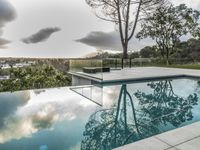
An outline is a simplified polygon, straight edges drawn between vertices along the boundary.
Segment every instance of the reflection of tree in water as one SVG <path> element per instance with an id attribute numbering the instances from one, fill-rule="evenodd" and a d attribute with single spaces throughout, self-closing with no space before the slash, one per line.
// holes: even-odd
<path id="1" fill-rule="evenodd" d="M 92 115 L 91 116 L 88 123 L 87 123 L 85 127 L 84 138 L 81 144 L 81 149 L 83 150 L 96 149 L 94 150 L 103 149 L 110 149 L 126 144 L 157 133 L 159 133 L 159 130 L 153 126 L 154 125 L 150 123 L 146 124 L 145 123 L 146 120 L 138 119 L 136 117 L 136 113 L 132 99 L 130 95 L 127 90 L 127 86 L 126 85 L 122 85 L 119 97 L 117 106 L 115 108 L 100 110 L 96 112 Z"/>
<path id="2" fill-rule="evenodd" d="M 147 94 L 138 90 L 135 94 L 135 96 L 139 99 L 139 103 L 141 107 L 142 105 L 142 110 L 155 125 L 164 124 L 169 123 L 176 127 L 180 125 L 184 122 L 187 121 L 192 120 L 193 116 L 192 113 L 192 109 L 194 105 L 197 105 L 198 99 L 197 94 L 195 93 L 191 94 L 185 98 L 179 96 L 175 94 L 172 86 L 171 81 L 167 80 L 166 81 L 154 82 L 147 84 L 153 91 L 151 94 Z"/>
<path id="3" fill-rule="evenodd" d="M 199 93 L 200 95 L 200 79 L 198 82 L 197 80 L 197 85 L 196 89 L 197 93 Z"/>
<path id="4" fill-rule="evenodd" d="M 192 110 L 193 106 L 197 104 L 198 99 L 197 94 L 191 94 L 186 98 L 180 97 L 174 93 L 172 86 L 171 81 L 161 81 L 159 82 L 154 82 L 147 84 L 153 91 L 151 94 L 143 93 L 145 92 L 138 91 L 134 93 L 138 100 L 141 108 L 136 111 L 133 103 L 132 98 L 127 90 L 127 85 L 122 85 L 119 97 L 117 106 L 113 108 L 108 109 L 100 110 L 94 113 L 90 118 L 88 122 L 85 127 L 84 138 L 81 144 L 81 150 L 106 149 L 104 150 L 110 149 L 130 143 L 146 137 L 160 133 L 160 126 L 169 123 L 176 127 L 182 123 L 193 118 L 191 109 Z"/>

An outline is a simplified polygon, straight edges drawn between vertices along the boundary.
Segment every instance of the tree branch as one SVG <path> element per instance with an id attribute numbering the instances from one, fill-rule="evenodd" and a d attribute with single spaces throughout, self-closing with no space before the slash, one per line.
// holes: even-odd
<path id="1" fill-rule="evenodd" d="M 140 3 L 139 3 L 136 15 L 133 28 L 132 29 L 130 36 L 128 37 L 128 41 L 133 37 L 137 24 L 138 20 L 141 7 L 142 4 L 142 0 L 140 0 Z"/>

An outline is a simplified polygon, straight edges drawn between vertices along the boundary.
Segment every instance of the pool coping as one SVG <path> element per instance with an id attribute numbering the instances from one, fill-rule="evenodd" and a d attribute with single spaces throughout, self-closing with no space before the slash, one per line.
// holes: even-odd
<path id="1" fill-rule="evenodd" d="M 179 74 L 181 75 L 170 75 L 162 76 L 146 77 L 136 78 L 122 79 L 103 81 L 100 83 L 106 84 L 113 83 L 128 82 L 133 82 L 131 81 L 135 82 L 137 81 L 139 82 L 151 80 L 156 80 L 167 79 L 182 78 L 198 78 L 196 79 L 200 78 L 200 74 L 199 76 L 191 75 L 181 74 L 183 75 Z"/>
<path id="2" fill-rule="evenodd" d="M 92 83 L 95 84 L 100 84 L 115 83 L 125 82 L 138 81 L 153 80 L 171 78 L 185 78 L 183 77 L 188 78 L 200 78 L 200 74 L 199 76 L 197 75 L 183 74 L 171 75 L 161 76 L 163 75 L 154 76 L 144 77 L 134 78 L 122 79 L 106 80 L 105 80 L 98 78 L 83 74 L 77 73 L 73 73 L 69 72 L 69 74 L 84 78 L 88 79 L 94 82 Z"/>
<path id="3" fill-rule="evenodd" d="M 200 71 L 200 70 L 194 70 L 197 71 L 195 74 L 188 72 L 190 73 L 179 73 L 173 74 L 172 72 L 172 75 L 168 74 L 164 75 L 153 75 L 138 77 L 121 78 L 115 79 L 116 78 L 110 79 L 104 79 L 102 73 L 102 78 L 96 77 L 92 75 L 80 72 L 68 72 L 73 76 L 74 76 L 82 78 L 89 80 L 91 80 L 92 84 L 102 84 L 115 83 L 119 82 L 118 83 L 134 81 L 138 81 L 151 80 L 161 79 L 172 78 L 178 78 L 182 77 L 191 78 L 200 78 L 200 73 L 198 76 L 198 71 Z M 183 70 L 191 71 L 191 69 L 186 69 L 174 68 L 170 68 L 162 67 L 162 69 L 176 69 L 180 71 Z M 152 67 L 157 69 L 160 67 Z M 147 66 L 146 68 L 148 68 Z M 132 69 L 131 67 L 130 69 Z M 192 71 L 194 71 L 193 69 Z"/>

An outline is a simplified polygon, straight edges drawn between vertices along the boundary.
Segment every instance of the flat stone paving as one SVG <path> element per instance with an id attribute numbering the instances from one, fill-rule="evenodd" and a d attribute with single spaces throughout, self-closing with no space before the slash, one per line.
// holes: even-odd
<path id="1" fill-rule="evenodd" d="M 197 122 L 190 125 L 173 130 L 154 136 L 134 143 L 130 144 L 114 149 L 115 150 L 200 150 L 200 122 Z"/>
<path id="2" fill-rule="evenodd" d="M 89 78 L 103 79 L 102 80 L 103 82 L 120 81 L 127 80 L 131 80 L 144 79 L 160 77 L 175 76 L 187 75 L 194 76 L 200 76 L 200 70 L 188 69 L 167 68 L 161 67 L 134 67 L 132 68 L 127 68 L 120 70 L 111 70 L 111 72 L 105 73 L 88 74 L 79 72 L 79 74 L 85 75 Z"/>

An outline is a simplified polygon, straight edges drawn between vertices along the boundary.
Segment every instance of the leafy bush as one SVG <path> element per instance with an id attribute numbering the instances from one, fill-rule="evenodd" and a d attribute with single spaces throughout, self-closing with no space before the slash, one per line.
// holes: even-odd
<path id="1" fill-rule="evenodd" d="M 0 83 L 0 92 L 7 91 L 13 91 L 31 89 L 46 88 L 55 87 L 66 86 L 71 84 L 71 80 L 70 76 L 65 74 L 62 72 L 57 70 L 53 67 L 51 66 L 45 65 L 40 68 L 27 67 L 25 68 L 16 68 L 15 70 L 13 67 L 10 71 L 10 77 L 12 77 L 8 80 L 1 80 Z"/>

